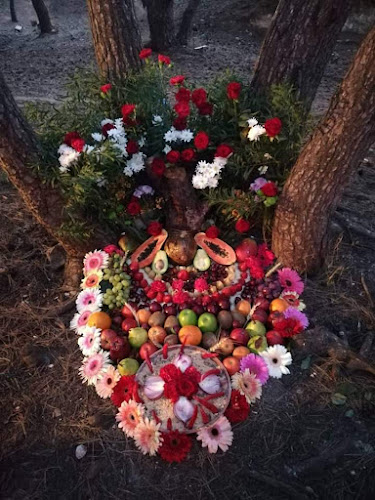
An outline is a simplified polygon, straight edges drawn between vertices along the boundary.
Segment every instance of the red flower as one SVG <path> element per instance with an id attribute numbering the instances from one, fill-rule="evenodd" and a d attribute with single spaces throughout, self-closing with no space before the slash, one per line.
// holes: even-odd
<path id="1" fill-rule="evenodd" d="M 189 367 L 184 373 L 173 364 L 168 364 L 161 368 L 159 373 L 160 377 L 165 381 L 164 392 L 165 397 L 175 402 L 182 396 L 190 398 L 198 391 L 198 386 L 201 376 L 200 372 L 193 367 Z"/>
<path id="2" fill-rule="evenodd" d="M 188 301 L 190 297 L 188 293 L 184 291 L 178 291 L 178 292 L 174 294 L 172 298 L 172 302 L 175 304 L 182 304 Z"/>
<path id="3" fill-rule="evenodd" d="M 226 158 L 233 153 L 233 149 L 229 146 L 225 144 L 222 144 L 218 146 L 215 153 L 215 157 L 219 157 Z"/>
<path id="4" fill-rule="evenodd" d="M 179 370 L 174 364 L 170 363 L 165 365 L 160 369 L 159 375 L 166 383 L 170 382 L 177 378 Z"/>
<path id="5" fill-rule="evenodd" d="M 146 59 L 150 57 L 152 53 L 152 50 L 149 48 L 143 48 L 139 54 L 139 58 L 142 59 Z"/>
<path id="6" fill-rule="evenodd" d="M 177 76 L 171 78 L 170 80 L 170 84 L 173 85 L 182 85 L 185 79 L 185 76 L 181 75 L 177 75 Z"/>
<path id="7" fill-rule="evenodd" d="M 194 150 L 190 148 L 182 151 L 181 156 L 181 160 L 187 162 L 194 160 L 195 154 Z"/>
<path id="8" fill-rule="evenodd" d="M 230 403 L 228 407 L 225 412 L 225 415 L 231 423 L 238 423 L 243 421 L 247 418 L 249 413 L 250 407 L 246 400 L 245 396 L 241 395 L 238 390 L 232 390 Z"/>
<path id="9" fill-rule="evenodd" d="M 162 229 L 162 224 L 161 224 L 157 221 L 151 221 L 147 227 L 147 233 L 150 235 L 154 236 L 158 236 L 161 232 L 163 228 Z"/>
<path id="10" fill-rule="evenodd" d="M 294 318 L 289 318 L 285 319 L 282 319 L 274 322 L 273 326 L 274 330 L 278 331 L 283 338 L 293 337 L 294 336 L 301 333 L 303 330 L 303 326 L 300 321 Z"/>
<path id="11" fill-rule="evenodd" d="M 277 195 L 278 191 L 278 189 L 275 183 L 271 181 L 269 181 L 261 187 L 261 190 L 264 195 L 269 197 L 273 197 Z"/>
<path id="12" fill-rule="evenodd" d="M 127 206 L 127 212 L 132 216 L 138 215 L 141 211 L 141 207 L 140 203 L 136 200 L 131 200 Z"/>
<path id="13" fill-rule="evenodd" d="M 190 113 L 190 108 L 188 102 L 182 101 L 175 104 L 174 109 L 180 118 L 186 118 Z"/>
<path id="14" fill-rule="evenodd" d="M 246 258 L 245 262 L 250 272 L 251 277 L 255 279 L 262 279 L 264 276 L 264 270 L 262 266 L 262 264 L 259 258 L 253 256 Z"/>
<path id="15" fill-rule="evenodd" d="M 187 125 L 186 118 L 180 116 L 173 121 L 173 125 L 176 129 L 177 130 L 183 130 L 185 129 Z"/>
<path id="16" fill-rule="evenodd" d="M 195 105 L 199 108 L 201 106 L 206 102 L 207 98 L 207 93 L 205 89 L 203 88 L 197 88 L 199 89 L 195 89 L 192 93 L 192 100 Z"/>
<path id="17" fill-rule="evenodd" d="M 102 134 L 106 137 L 108 137 L 108 131 L 114 129 L 115 127 L 114 125 L 110 123 L 107 123 L 102 126 Z"/>
<path id="18" fill-rule="evenodd" d="M 180 154 L 178 151 L 172 150 L 166 156 L 167 161 L 170 163 L 174 164 L 178 162 L 180 158 Z"/>
<path id="19" fill-rule="evenodd" d="M 84 139 L 78 138 L 77 139 L 73 139 L 71 142 L 71 147 L 74 149 L 78 152 L 82 152 L 85 145 L 85 143 Z"/>
<path id="20" fill-rule="evenodd" d="M 206 149 L 208 147 L 209 141 L 209 137 L 205 132 L 201 131 L 199 132 L 198 132 L 194 139 L 194 143 L 197 149 L 202 150 Z"/>
<path id="21" fill-rule="evenodd" d="M 115 253 L 121 255 L 123 255 L 123 251 L 115 245 L 111 244 L 104 247 L 103 250 L 110 255 L 114 254 Z"/>
<path id="22" fill-rule="evenodd" d="M 135 110 L 136 106 L 137 105 L 131 104 L 126 104 L 122 106 L 121 110 L 123 118 L 124 119 L 128 118 L 131 113 Z"/>
<path id="23" fill-rule="evenodd" d="M 71 147 L 72 145 L 72 141 L 77 139 L 81 139 L 81 137 L 79 133 L 75 131 L 71 132 L 69 132 L 65 135 L 64 139 L 64 143 L 69 146 Z"/>
<path id="24" fill-rule="evenodd" d="M 159 292 L 165 292 L 167 289 L 166 283 L 164 281 L 158 280 L 156 280 L 151 283 L 150 288 L 152 291 Z"/>
<path id="25" fill-rule="evenodd" d="M 165 163 L 164 163 L 163 159 L 159 158 L 154 158 L 152 161 L 151 169 L 154 174 L 159 177 L 162 177 L 166 169 Z"/>
<path id="26" fill-rule="evenodd" d="M 191 448 L 192 444 L 192 439 L 187 435 L 176 430 L 166 433 L 162 433 L 162 443 L 158 450 L 159 453 L 163 460 L 165 460 L 171 463 L 174 462 L 181 462 L 185 459 Z"/>
<path id="27" fill-rule="evenodd" d="M 194 283 L 194 289 L 198 291 L 199 292 L 203 292 L 207 290 L 208 290 L 209 286 L 205 278 L 197 278 Z"/>
<path id="28" fill-rule="evenodd" d="M 187 368 L 184 373 L 185 376 L 189 376 L 194 382 L 198 384 L 200 382 L 201 378 L 201 373 L 193 366 L 191 366 Z"/>
<path id="29" fill-rule="evenodd" d="M 250 222 L 242 218 L 241 218 L 236 222 L 235 227 L 236 231 L 240 233 L 244 233 L 249 231 L 251 226 Z"/>
<path id="30" fill-rule="evenodd" d="M 189 102 L 190 100 L 191 94 L 189 90 L 183 87 L 180 87 L 178 91 L 175 95 L 176 101 L 181 102 Z"/>
<path id="31" fill-rule="evenodd" d="M 114 388 L 111 397 L 112 402 L 118 407 L 120 407 L 123 401 L 127 402 L 131 399 L 136 399 L 134 396 L 138 388 L 138 385 L 135 379 L 135 374 L 130 376 L 122 376 Z"/>
<path id="32" fill-rule="evenodd" d="M 205 232 L 206 236 L 213 239 L 218 238 L 218 237 L 220 233 L 220 229 L 215 226 L 210 226 Z"/>
<path id="33" fill-rule="evenodd" d="M 129 154 L 133 154 L 137 153 L 139 149 L 138 147 L 138 143 L 134 140 L 129 140 L 128 144 L 127 142 L 126 150 Z"/>
<path id="34" fill-rule="evenodd" d="M 200 115 L 204 116 L 208 115 L 212 115 L 213 111 L 213 106 L 211 103 L 207 102 L 205 102 L 198 107 L 198 111 Z"/>
<path id="35" fill-rule="evenodd" d="M 275 117 L 266 121 L 264 125 L 266 132 L 269 137 L 273 137 L 279 134 L 281 130 L 282 126 L 282 122 L 279 118 Z"/>
<path id="36" fill-rule="evenodd" d="M 238 100 L 240 94 L 241 88 L 241 84 L 237 82 L 232 82 L 227 85 L 227 95 L 229 99 L 234 100 Z"/>
<path id="37" fill-rule="evenodd" d="M 158 57 L 158 62 L 162 64 L 169 65 L 171 64 L 171 59 L 167 56 L 159 54 Z"/>
<path id="38" fill-rule="evenodd" d="M 112 84 L 108 83 L 109 84 L 102 85 L 100 88 L 101 92 L 105 94 L 109 92 L 112 88 Z"/>
<path id="39" fill-rule="evenodd" d="M 172 282 L 172 289 L 174 290 L 181 291 L 183 289 L 184 285 L 184 281 L 180 279 L 174 279 Z"/>
<path id="40" fill-rule="evenodd" d="M 175 382 L 177 392 L 179 396 L 183 396 L 190 399 L 193 395 L 197 393 L 198 389 L 198 384 L 195 380 L 190 377 L 186 376 L 186 372 L 180 375 Z"/>
<path id="41" fill-rule="evenodd" d="M 259 258 L 261 262 L 263 267 L 268 267 L 274 261 L 275 257 L 274 253 L 272 251 L 268 249 L 267 244 L 263 243 L 259 245 L 258 246 L 257 257 Z"/>

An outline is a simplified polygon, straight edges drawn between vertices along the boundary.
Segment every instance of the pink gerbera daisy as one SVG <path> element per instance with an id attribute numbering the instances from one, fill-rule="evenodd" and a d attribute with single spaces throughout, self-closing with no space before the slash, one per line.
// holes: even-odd
<path id="1" fill-rule="evenodd" d="M 158 425 L 155 421 L 146 418 L 138 424 L 134 431 L 134 439 L 137 447 L 141 450 L 143 454 L 147 454 L 147 453 L 151 456 L 155 455 L 162 441 L 161 434 L 159 430 L 160 426 L 160 422 Z"/>
<path id="2" fill-rule="evenodd" d="M 107 369 L 109 365 L 109 353 L 100 350 L 99 352 L 89 357 L 85 358 L 79 370 L 79 372 L 83 380 L 83 383 L 86 382 L 90 385 L 95 385 L 97 381 L 100 377 Z"/>
<path id="3" fill-rule="evenodd" d="M 103 274 L 102 271 L 96 271 L 96 270 L 91 272 L 91 273 L 84 277 L 81 283 L 81 288 L 84 289 L 91 288 L 89 289 L 98 288 L 103 278 Z"/>
<path id="4" fill-rule="evenodd" d="M 118 371 L 111 364 L 107 369 L 101 376 L 96 384 L 96 390 L 98 395 L 103 398 L 109 398 L 112 393 L 114 388 L 121 377 Z"/>
<path id="5" fill-rule="evenodd" d="M 232 377 L 232 388 L 239 391 L 243 395 L 245 396 L 246 400 L 249 404 L 254 402 L 261 397 L 262 391 L 262 386 L 259 380 L 254 373 L 250 373 L 247 368 L 243 373 L 235 373 Z"/>
<path id="6" fill-rule="evenodd" d="M 284 268 L 278 271 L 278 277 L 281 285 L 285 291 L 293 291 L 300 295 L 303 293 L 304 288 L 304 284 L 299 275 L 296 271 L 289 268 Z"/>
<path id="7" fill-rule="evenodd" d="M 85 274 L 90 274 L 94 271 L 98 271 L 107 267 L 109 259 L 109 255 L 105 251 L 99 250 L 95 250 L 95 251 L 87 253 L 84 259 L 84 270 Z"/>
<path id="8" fill-rule="evenodd" d="M 219 448 L 224 452 L 226 452 L 232 443 L 233 439 L 233 434 L 230 423 L 225 416 L 221 416 L 215 423 L 213 426 L 208 427 L 204 427 L 199 430 L 197 434 L 197 439 L 202 441 L 202 446 L 208 448 L 209 453 L 216 453 Z"/>
<path id="9" fill-rule="evenodd" d="M 303 330 L 307 328 L 309 324 L 309 321 L 306 315 L 297 309 L 293 307 L 288 307 L 284 312 L 284 317 L 287 319 L 291 318 L 296 320 L 300 322 L 303 327 Z"/>
<path id="10" fill-rule="evenodd" d="M 91 327 L 86 326 L 82 330 L 80 338 L 78 340 L 78 344 L 84 356 L 90 356 L 98 352 L 100 347 L 100 342 L 101 330 L 95 327 Z"/>
<path id="11" fill-rule="evenodd" d="M 118 427 L 129 437 L 134 437 L 134 432 L 137 426 L 143 421 L 144 409 L 143 405 L 131 399 L 127 402 L 128 401 L 123 401 L 119 408 L 116 418 L 117 422 L 119 422 Z"/>
<path id="12" fill-rule="evenodd" d="M 100 311 L 102 305 L 102 301 L 103 297 L 99 289 L 92 289 L 88 288 L 81 291 L 78 296 L 76 302 L 77 310 L 79 313 L 85 310 L 88 310 L 94 312 Z"/>
<path id="13" fill-rule="evenodd" d="M 89 318 L 93 311 L 89 310 L 85 310 L 79 313 L 76 313 L 70 323 L 70 328 L 76 332 L 76 333 L 80 334 L 85 326 L 86 326 Z"/>
<path id="14" fill-rule="evenodd" d="M 241 359 L 240 364 L 241 373 L 248 369 L 250 373 L 254 374 L 261 384 L 264 385 L 267 381 L 269 377 L 268 367 L 264 360 L 261 357 L 251 353 Z"/>

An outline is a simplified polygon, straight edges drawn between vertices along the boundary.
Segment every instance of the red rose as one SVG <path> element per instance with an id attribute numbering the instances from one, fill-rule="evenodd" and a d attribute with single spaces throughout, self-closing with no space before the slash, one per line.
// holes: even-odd
<path id="1" fill-rule="evenodd" d="M 85 141 L 83 139 L 79 138 L 75 139 L 74 138 L 71 142 L 71 147 L 77 151 L 78 152 L 82 152 L 85 145 Z"/>
<path id="2" fill-rule="evenodd" d="M 165 163 L 164 163 L 163 159 L 159 158 L 154 158 L 152 161 L 151 169 L 154 174 L 159 177 L 162 177 L 166 169 Z"/>
<path id="3" fill-rule="evenodd" d="M 158 62 L 162 64 L 169 65 L 171 64 L 171 59 L 167 56 L 159 54 L 158 57 Z"/>
<path id="4" fill-rule="evenodd" d="M 176 388 L 179 395 L 185 397 L 190 398 L 197 392 L 198 388 L 198 383 L 196 383 L 190 378 L 183 375 L 179 377 L 176 382 Z"/>
<path id="5" fill-rule="evenodd" d="M 213 106 L 211 103 L 207 102 L 205 102 L 198 107 L 198 111 L 200 115 L 204 116 L 211 115 L 213 112 Z"/>
<path id="6" fill-rule="evenodd" d="M 195 154 L 194 150 L 190 148 L 182 151 L 181 156 L 182 161 L 189 162 L 193 160 L 194 160 Z"/>
<path id="7" fill-rule="evenodd" d="M 108 83 L 109 84 L 106 84 L 100 87 L 101 92 L 105 94 L 109 92 L 112 88 L 112 84 Z"/>
<path id="8" fill-rule="evenodd" d="M 184 87 L 180 87 L 178 91 L 175 95 L 176 101 L 181 102 L 189 102 L 190 100 L 191 94 L 189 90 Z"/>
<path id="9" fill-rule="evenodd" d="M 75 131 L 71 132 L 69 132 L 65 135 L 64 140 L 63 142 L 67 145 L 71 147 L 72 143 L 73 140 L 77 139 L 81 139 L 81 137 L 79 133 Z"/>
<path id="10" fill-rule="evenodd" d="M 276 196 L 278 192 L 278 189 L 275 183 L 271 181 L 269 181 L 261 187 L 261 190 L 264 195 L 270 197 Z"/>
<path id="11" fill-rule="evenodd" d="M 176 129 L 177 130 L 182 130 L 186 129 L 187 123 L 186 118 L 180 116 L 173 121 L 173 125 Z"/>
<path id="12" fill-rule="evenodd" d="M 178 102 L 174 107 L 174 108 L 176 112 L 179 116 L 181 118 L 186 118 L 190 113 L 190 108 L 188 102 Z"/>
<path id="13" fill-rule="evenodd" d="M 197 149 L 202 150 L 206 149 L 208 147 L 209 141 L 209 137 L 205 132 L 201 131 L 199 132 L 198 132 L 194 139 L 194 143 Z"/>
<path id="14" fill-rule="evenodd" d="M 235 227 L 236 231 L 240 233 L 244 233 L 250 230 L 251 224 L 250 226 L 250 222 L 242 218 L 241 218 L 236 222 Z"/>
<path id="15" fill-rule="evenodd" d="M 266 121 L 264 125 L 266 132 L 269 137 L 274 137 L 280 133 L 282 127 L 282 123 L 280 119 L 276 117 Z"/>
<path id="16" fill-rule="evenodd" d="M 134 111 L 136 107 L 134 104 L 124 104 L 121 109 L 122 115 L 124 119 L 128 117 Z"/>
<path id="17" fill-rule="evenodd" d="M 171 78 L 170 80 L 170 84 L 173 85 L 182 85 L 185 79 L 185 76 L 181 75 L 177 75 L 177 76 Z"/>
<path id="18" fill-rule="evenodd" d="M 216 151 L 215 153 L 215 157 L 219 157 L 226 158 L 233 153 L 233 149 L 229 146 L 225 144 L 222 144 L 218 146 Z"/>
<path id="19" fill-rule="evenodd" d="M 209 238 L 213 239 L 218 238 L 219 234 L 220 234 L 220 230 L 215 226 L 210 226 L 205 232 L 206 236 Z"/>
<path id="20" fill-rule="evenodd" d="M 129 140 L 128 144 L 127 142 L 126 150 L 129 154 L 133 154 L 137 153 L 139 149 L 138 147 L 138 143 L 134 140 Z"/>
<path id="21" fill-rule="evenodd" d="M 180 158 L 180 153 L 177 151 L 171 150 L 166 156 L 166 158 L 168 162 L 173 164 L 178 162 Z"/>
<path id="22" fill-rule="evenodd" d="M 151 221 L 147 227 L 147 233 L 152 236 L 157 236 L 161 233 L 162 229 L 162 224 L 161 224 L 157 221 Z"/>
<path id="23" fill-rule="evenodd" d="M 195 105 L 199 108 L 201 106 L 206 102 L 207 98 L 207 93 L 205 89 L 203 88 L 197 88 L 199 89 L 195 89 L 192 93 L 192 100 Z"/>
<path id="24" fill-rule="evenodd" d="M 114 129 L 115 127 L 114 125 L 110 123 L 106 123 L 106 124 L 102 126 L 102 134 L 106 137 L 108 137 L 108 131 Z"/>
<path id="25" fill-rule="evenodd" d="M 132 216 L 138 215 L 141 211 L 141 206 L 139 202 L 135 200 L 131 200 L 127 206 L 127 212 Z"/>
<path id="26" fill-rule="evenodd" d="M 241 84 L 237 82 L 232 82 L 227 85 L 227 95 L 229 99 L 234 100 L 238 100 L 240 94 L 241 88 Z"/>
<path id="27" fill-rule="evenodd" d="M 152 53 L 152 50 L 149 48 L 143 48 L 139 54 L 139 58 L 142 59 L 146 59 L 150 57 Z"/>

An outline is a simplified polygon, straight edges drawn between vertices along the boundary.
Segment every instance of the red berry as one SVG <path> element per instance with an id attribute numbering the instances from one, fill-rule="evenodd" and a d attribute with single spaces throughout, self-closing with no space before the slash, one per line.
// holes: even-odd
<path id="1" fill-rule="evenodd" d="M 139 282 L 143 280 L 143 274 L 141 272 L 137 272 L 135 273 L 134 273 L 133 277 L 135 281 L 139 281 Z"/>
<path id="2" fill-rule="evenodd" d="M 156 296 L 156 301 L 160 303 L 163 302 L 164 298 L 164 294 L 162 292 L 158 292 Z"/>
<path id="3" fill-rule="evenodd" d="M 133 271 L 138 271 L 139 267 L 139 265 L 138 261 L 135 261 L 130 263 L 129 268 Z"/>
<path id="4" fill-rule="evenodd" d="M 205 294 L 202 298 L 202 305 L 205 306 L 206 306 L 212 302 L 212 300 L 210 296 L 206 295 Z"/>
<path id="5" fill-rule="evenodd" d="M 146 279 L 142 279 L 144 280 L 141 280 L 140 285 L 143 289 L 147 289 L 145 288 L 148 287 L 148 283 Z"/>
<path id="6" fill-rule="evenodd" d="M 219 292 L 216 292 L 212 294 L 212 299 L 216 301 L 220 299 L 221 296 Z"/>
<path id="7" fill-rule="evenodd" d="M 225 297 L 229 297 L 235 293 L 232 291 L 232 287 L 227 287 L 223 289 L 222 288 L 222 293 Z"/>
<path id="8" fill-rule="evenodd" d="M 177 275 L 178 279 L 180 279 L 184 281 L 187 281 L 189 278 L 189 272 L 186 270 L 180 270 Z"/>
<path id="9" fill-rule="evenodd" d="M 167 294 L 165 294 L 164 297 L 164 303 L 170 303 L 172 302 L 172 298 L 171 295 Z"/>
<path id="10" fill-rule="evenodd" d="M 150 289 L 146 294 L 146 296 L 150 299 L 155 299 L 155 298 L 157 294 L 157 292 L 153 290 Z"/>

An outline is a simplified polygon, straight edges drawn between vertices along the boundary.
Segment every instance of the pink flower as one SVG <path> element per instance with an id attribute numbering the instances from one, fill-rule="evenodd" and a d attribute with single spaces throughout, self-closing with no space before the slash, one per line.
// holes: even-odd
<path id="1" fill-rule="evenodd" d="M 208 290 L 209 286 L 205 278 L 197 278 L 194 283 L 194 288 L 199 292 L 203 292 L 207 290 Z"/>
<path id="2" fill-rule="evenodd" d="M 233 434 L 230 423 L 226 417 L 222 416 L 215 422 L 214 426 L 200 428 L 197 434 L 197 439 L 202 441 L 202 446 L 208 448 L 209 453 L 217 453 L 219 448 L 224 452 L 226 452 L 232 443 L 233 439 Z"/>
<path id="3" fill-rule="evenodd" d="M 81 332 L 82 328 L 86 326 L 90 316 L 91 316 L 92 312 L 91 310 L 83 310 L 82 312 L 76 313 L 70 323 L 70 328 L 78 333 L 80 333 Z"/>
<path id="4" fill-rule="evenodd" d="M 76 302 L 77 311 L 80 313 L 85 310 L 89 310 L 93 312 L 100 311 L 102 304 L 102 299 L 103 297 L 99 289 L 94 288 L 92 289 L 88 288 L 81 291 L 78 296 Z"/>
<path id="5" fill-rule="evenodd" d="M 119 422 L 118 427 L 123 430 L 126 435 L 130 437 L 134 437 L 134 433 L 136 428 L 142 421 L 144 413 L 144 409 L 143 405 L 138 403 L 133 400 L 123 401 L 116 416 L 116 421 Z"/>
<path id="6" fill-rule="evenodd" d="M 86 274 L 92 271 L 100 270 L 107 267 L 109 259 L 107 252 L 99 250 L 95 250 L 86 254 L 84 260 L 84 270 Z"/>
<path id="7" fill-rule="evenodd" d="M 151 456 L 155 455 L 162 441 L 160 430 L 159 432 L 160 425 L 153 421 L 146 418 L 137 425 L 134 431 L 134 438 L 136 446 L 141 450 L 143 454 L 148 454 Z"/>
<path id="8" fill-rule="evenodd" d="M 121 255 L 123 255 L 123 251 L 115 245 L 111 244 L 109 245 L 108 245 L 103 249 L 107 254 L 111 255 L 115 253 Z"/>
<path id="9" fill-rule="evenodd" d="M 241 359 L 240 364 L 241 373 L 248 369 L 251 374 L 254 374 L 261 384 L 264 385 L 267 381 L 269 377 L 269 374 L 267 366 L 265 362 L 261 357 L 251 353 Z"/>
<path id="10" fill-rule="evenodd" d="M 107 369 L 101 376 L 96 384 L 96 390 L 98 395 L 102 398 L 109 398 L 112 394 L 114 388 L 121 377 L 118 371 L 111 364 Z"/>
<path id="11" fill-rule="evenodd" d="M 299 275 L 296 271 L 289 268 L 284 268 L 278 271 L 278 278 L 282 287 L 286 291 L 293 291 L 300 295 L 303 293 L 304 288 L 304 284 L 301 279 Z"/>
<path id="12" fill-rule="evenodd" d="M 183 291 L 182 290 L 184 286 L 184 281 L 180 279 L 176 279 L 172 281 L 172 286 L 173 290 L 179 291 Z"/>
<path id="13" fill-rule="evenodd" d="M 90 385 L 95 385 L 97 381 L 100 377 L 106 370 L 109 366 L 109 353 L 101 350 L 97 353 L 87 358 L 85 358 L 83 363 L 79 370 L 79 372 L 84 382 L 86 382 Z"/>
<path id="14" fill-rule="evenodd" d="M 306 315 L 297 309 L 293 307 L 288 307 L 285 311 L 283 316 L 287 319 L 291 318 L 296 320 L 300 322 L 303 327 L 303 329 L 306 329 L 309 325 L 309 321 Z"/>

